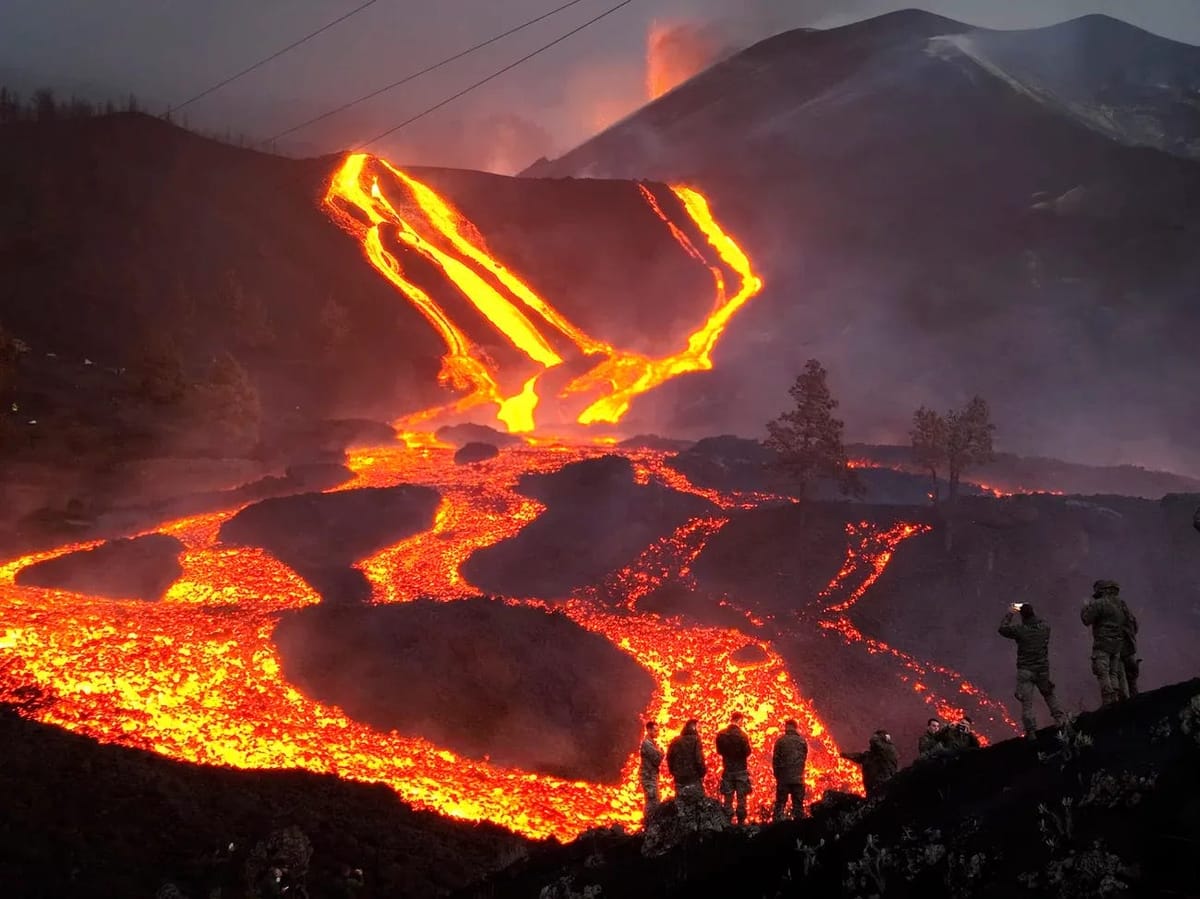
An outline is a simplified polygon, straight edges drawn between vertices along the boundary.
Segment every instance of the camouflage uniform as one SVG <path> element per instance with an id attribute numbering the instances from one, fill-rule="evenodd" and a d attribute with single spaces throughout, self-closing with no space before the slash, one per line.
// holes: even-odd
<path id="1" fill-rule="evenodd" d="M 880 730 L 874 733 L 870 739 L 868 749 L 864 752 L 842 754 L 842 758 L 861 764 L 863 769 L 863 779 L 867 798 L 871 799 L 881 794 L 883 788 L 896 772 L 899 766 L 898 753 L 891 741 L 890 735 L 886 731 Z"/>
<path id="2" fill-rule="evenodd" d="M 960 722 L 954 725 L 946 727 L 943 731 L 945 745 L 950 752 L 955 753 L 972 749 L 979 749 L 981 745 L 977 735 L 970 730 L 970 725 L 964 722 Z"/>
<path id="3" fill-rule="evenodd" d="M 751 748 L 748 738 L 742 729 L 736 724 L 732 724 L 719 733 L 716 739 L 716 749 L 722 760 L 723 769 L 720 785 L 720 791 L 723 797 L 726 814 L 733 812 L 734 798 L 736 794 L 736 819 L 739 824 L 744 823 L 746 815 L 746 799 L 752 788 L 747 766 L 747 761 Z"/>
<path id="4" fill-rule="evenodd" d="M 938 755 L 943 754 L 947 747 L 944 739 L 945 727 L 943 726 L 935 731 L 928 730 L 919 737 L 918 746 L 918 752 L 919 758 L 927 758 Z"/>
<path id="5" fill-rule="evenodd" d="M 1096 677 L 1100 688 L 1102 705 L 1107 705 L 1117 702 L 1128 689 L 1124 684 L 1125 678 L 1121 655 L 1125 638 L 1125 618 L 1116 598 L 1117 586 L 1113 581 L 1095 581 L 1092 599 L 1085 604 L 1081 612 L 1081 621 L 1092 629 L 1093 641 L 1091 660 L 1093 673 Z"/>
<path id="6" fill-rule="evenodd" d="M 1054 684 L 1050 679 L 1048 652 L 1050 636 L 1050 626 L 1036 616 L 1014 623 L 1014 613 L 1010 612 L 1003 620 L 998 630 L 1001 635 L 1017 643 L 1017 672 L 1015 697 L 1021 702 L 1022 721 L 1027 737 L 1031 738 L 1036 734 L 1037 722 L 1033 704 L 1034 689 L 1041 694 L 1056 724 L 1062 724 L 1067 718 L 1056 697 Z"/>
<path id="7" fill-rule="evenodd" d="M 785 733 L 778 738 L 774 744 L 772 760 L 774 774 L 776 781 L 776 794 L 772 820 L 782 819 L 789 797 L 791 801 L 791 817 L 794 819 L 803 816 L 803 804 L 805 795 L 804 772 L 808 751 L 807 743 L 794 724 L 789 723 L 785 729 Z"/>
<path id="8" fill-rule="evenodd" d="M 639 773 L 639 780 L 645 796 L 644 816 L 647 820 L 659 803 L 659 773 L 664 754 L 651 737 L 647 736 L 641 746 L 641 759 Z"/>
<path id="9" fill-rule="evenodd" d="M 691 787 L 700 787 L 707 769 L 703 756 L 697 725 L 692 722 L 688 722 L 681 733 L 669 743 L 666 758 L 669 772 L 674 780 L 677 794 L 684 789 Z"/>
<path id="10" fill-rule="evenodd" d="M 1125 618 L 1124 636 L 1121 653 L 1122 670 L 1125 677 L 1125 689 L 1123 693 L 1124 698 L 1138 695 L 1138 680 L 1141 660 L 1137 658 L 1137 645 L 1138 623 L 1136 618 L 1123 599 L 1117 595 L 1115 599 Z"/>

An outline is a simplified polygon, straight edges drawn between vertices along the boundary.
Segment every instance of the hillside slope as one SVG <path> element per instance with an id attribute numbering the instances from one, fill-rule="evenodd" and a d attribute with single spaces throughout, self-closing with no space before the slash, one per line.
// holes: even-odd
<path id="1" fill-rule="evenodd" d="M 367 886 L 359 897 L 429 897 L 460 886 L 524 852 L 527 842 L 498 828 L 460 824 L 403 806 L 389 789 L 296 772 L 250 772 L 177 763 L 146 752 L 105 745 L 18 717 L 10 708 L 0 707 L 0 779 L 7 813 L 0 817 L 0 834 L 5 846 L 0 865 L 6 896 L 22 899 L 81 894 L 116 899 L 153 895 L 163 883 L 175 883 L 187 896 L 206 897 L 217 887 L 227 896 L 243 895 L 246 870 L 262 872 L 265 859 L 252 862 L 253 849 L 279 831 L 295 827 L 311 842 L 307 882 L 313 896 L 348 895 L 341 868 L 362 868 Z"/>
<path id="2" fill-rule="evenodd" d="M 755 434 L 784 401 L 786 387 L 809 355 L 826 362 L 853 436 L 872 442 L 897 442 L 917 404 L 955 405 L 977 390 L 990 400 L 1008 449 L 1101 464 L 1133 462 L 1195 474 L 1200 468 L 1200 432 L 1188 409 L 1200 383 L 1189 335 L 1200 326 L 1190 286 L 1200 280 L 1200 265 L 1191 249 L 1200 235 L 1200 164 L 1156 150 L 1127 146 L 1059 104 L 1034 96 L 1010 70 L 984 65 L 961 49 L 971 40 L 1012 64 L 1051 59 L 1052 48 L 1069 38 L 1084 47 L 1116 41 L 1130 60 L 1161 59 L 1176 84 L 1189 83 L 1196 53 L 1130 28 L 1097 28 L 1089 19 L 1067 24 L 1048 37 L 1037 31 L 991 35 L 937 16 L 907 10 L 830 31 L 795 31 L 773 37 L 720 63 L 564 156 L 529 168 L 529 177 L 633 177 L 685 179 L 707 191 L 761 263 L 767 288 L 719 349 L 716 372 L 702 382 L 672 384 L 654 400 L 679 432 L 716 420 L 738 433 Z M 1109 73 L 1099 52 L 1074 55 L 1087 69 L 1081 92 L 1101 95 Z"/>
<path id="3" fill-rule="evenodd" d="M 548 849 L 454 895 L 463 899 L 528 899 L 571 896 L 684 897 L 702 894 L 761 897 L 812 895 L 832 897 L 1077 897 L 1101 895 L 1197 896 L 1192 850 L 1200 836 L 1200 681 L 1193 680 L 1164 688 L 1103 712 L 1081 715 L 1065 739 L 1043 730 L 1035 746 L 1016 740 L 946 760 L 937 760 L 900 771 L 883 798 L 869 803 L 843 796 L 814 807 L 809 820 L 688 835 L 662 853 L 651 852 L 650 840 L 605 832 L 586 835 L 567 847 Z M 672 800 L 662 810 L 663 819 L 671 816 Z"/>

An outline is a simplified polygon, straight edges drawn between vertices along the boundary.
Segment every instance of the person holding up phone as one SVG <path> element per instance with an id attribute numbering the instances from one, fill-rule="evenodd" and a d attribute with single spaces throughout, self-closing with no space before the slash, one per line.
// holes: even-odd
<path id="1" fill-rule="evenodd" d="M 1055 686 L 1050 679 L 1049 653 L 1050 627 L 1036 615 L 1031 604 L 1013 603 L 998 628 L 999 634 L 1017 643 L 1017 682 L 1015 696 L 1021 702 L 1022 721 L 1027 739 L 1036 740 L 1037 720 L 1033 705 L 1033 695 L 1035 689 L 1041 694 L 1056 724 L 1063 725 L 1066 716 L 1055 695 Z M 1020 622 L 1013 621 L 1019 614 Z"/>

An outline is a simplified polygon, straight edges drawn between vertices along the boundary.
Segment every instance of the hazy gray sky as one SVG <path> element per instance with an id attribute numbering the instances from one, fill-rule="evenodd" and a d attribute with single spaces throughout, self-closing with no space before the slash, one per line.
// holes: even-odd
<path id="1" fill-rule="evenodd" d="M 646 102 L 647 44 L 652 24 L 717 24 L 744 44 L 799 25 L 828 27 L 914 4 L 879 0 L 636 0 L 624 9 L 373 148 L 412 163 L 439 163 L 511 171 L 540 154 L 561 152 Z M 0 0 L 0 81 L 26 89 L 43 84 L 100 97 L 119 97 L 134 91 L 153 112 L 179 102 L 360 4 L 363 0 Z M 561 4 L 562 0 L 379 0 L 374 6 L 258 71 L 189 107 L 188 124 L 208 129 L 241 131 L 262 139 L 341 102 L 389 82 Z M 311 152 L 332 151 L 378 133 L 616 4 L 617 0 L 584 0 L 576 6 L 484 50 L 293 137 Z M 1034 27 L 1093 12 L 1107 13 L 1164 36 L 1200 45 L 1200 0 L 928 0 L 920 7 L 981 26 L 1001 28 Z"/>

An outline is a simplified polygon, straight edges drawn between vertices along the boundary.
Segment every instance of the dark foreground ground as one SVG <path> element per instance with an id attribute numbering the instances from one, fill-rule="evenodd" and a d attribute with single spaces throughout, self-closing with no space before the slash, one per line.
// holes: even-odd
<path id="1" fill-rule="evenodd" d="M 270 894 L 251 892 L 247 881 L 264 871 L 271 855 L 307 858 L 307 883 L 310 897 L 430 897 L 443 895 L 519 857 L 530 843 L 497 827 L 459 823 L 404 806 L 390 789 L 297 772 L 240 771 L 173 762 L 146 752 L 105 745 L 18 717 L 10 709 L 0 709 L 0 894 L 8 899 L 105 899 L 152 899 L 163 885 L 172 882 L 187 899 L 238 898 Z M 343 866 L 362 869 L 364 886 L 355 890 L 342 875 Z M 235 844 L 232 856 L 221 849 Z"/>
<path id="2" fill-rule="evenodd" d="M 1200 846 L 1200 679 L 1162 688 L 1113 709 L 1080 715 L 1064 739 L 1047 729 L 1036 744 L 1013 740 L 955 758 L 902 770 L 887 795 L 871 804 L 844 794 L 815 807 L 812 819 L 766 827 L 691 833 L 663 853 L 651 844 L 661 842 L 607 832 L 587 834 L 569 846 L 534 852 L 529 858 L 456 895 L 464 899 L 567 899 L 571 897 L 662 897 L 707 895 L 733 897 L 985 897 L 1200 896 L 1195 855 Z M 676 812 L 671 800 L 660 812 L 669 821 Z"/>
<path id="3" fill-rule="evenodd" d="M 387 789 L 294 772 L 245 772 L 175 763 L 143 752 L 99 744 L 19 717 L 9 709 L 0 712 L 0 879 L 5 897 L 246 897 L 270 895 L 247 882 L 277 857 L 306 868 L 309 897 L 457 897 L 461 899 L 553 899 L 719 895 L 731 897 L 834 896 L 859 897 L 1200 896 L 1195 860 L 1200 841 L 1200 678 L 1156 690 L 1113 709 L 1080 715 L 1065 737 L 1044 729 L 1036 745 L 1014 740 L 959 757 L 904 769 L 883 799 L 868 804 L 856 797 L 831 793 L 807 821 L 681 834 L 673 799 L 651 825 L 652 839 L 610 831 L 591 832 L 570 845 L 530 843 L 494 827 L 459 824 L 405 807 Z M 344 877 L 343 869 L 362 868 L 361 887 Z"/>

